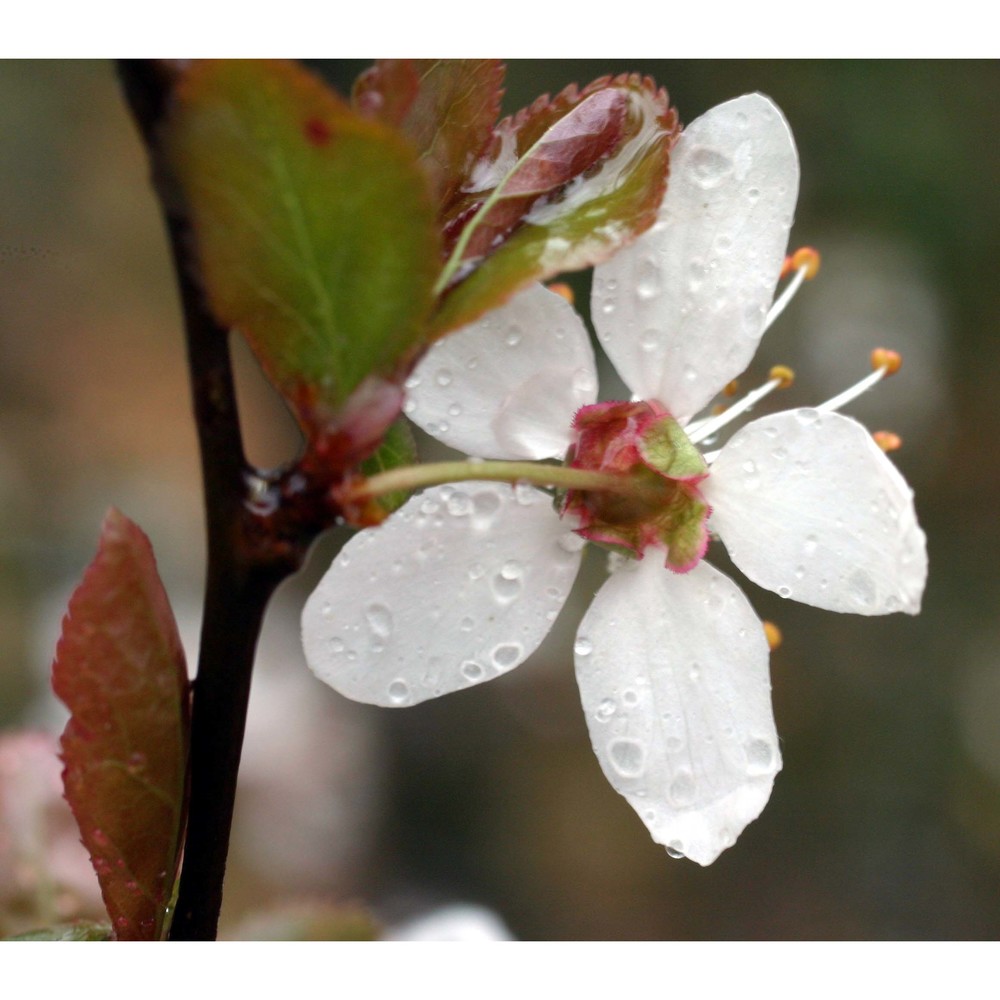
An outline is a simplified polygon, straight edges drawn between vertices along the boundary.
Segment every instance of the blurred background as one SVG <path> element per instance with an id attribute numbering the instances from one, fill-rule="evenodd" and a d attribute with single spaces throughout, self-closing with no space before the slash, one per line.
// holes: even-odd
<path id="1" fill-rule="evenodd" d="M 412 919 L 461 903 L 424 934 L 551 939 L 980 939 L 1000 936 L 1000 452 L 996 444 L 1000 333 L 1000 65 L 995 62 L 511 61 L 504 107 L 512 112 L 543 92 L 629 69 L 647 73 L 666 86 L 685 123 L 725 99 L 758 89 L 777 100 L 793 128 L 802 162 L 802 187 L 791 244 L 819 247 L 824 267 L 766 338 L 747 380 L 755 385 L 775 362 L 792 365 L 799 379 L 775 406 L 815 405 L 866 373 L 872 346 L 892 346 L 905 356 L 901 374 L 848 408 L 870 427 L 897 431 L 905 445 L 893 457 L 915 491 L 932 567 L 922 615 L 863 619 L 802 608 L 741 581 L 759 614 L 780 624 L 786 641 L 771 657 L 775 710 L 785 763 L 764 814 L 708 869 L 668 856 L 604 779 L 591 750 L 571 667 L 575 626 L 604 573 L 604 559 L 592 552 L 552 635 L 530 661 L 495 682 L 411 709 L 392 711 L 352 705 L 311 677 L 298 646 L 298 612 L 344 536 L 335 531 L 320 541 L 306 570 L 283 587 L 268 614 L 255 682 L 223 921 L 229 936 L 268 936 L 268 908 L 362 907 L 399 937 L 414 933 Z M 115 504 L 148 532 L 193 660 L 204 564 L 201 489 L 176 295 L 144 155 L 107 62 L 0 61 L 0 933 L 14 933 L 46 919 L 100 914 L 99 899 L 58 790 L 58 764 L 43 734 L 59 735 L 66 715 L 48 690 L 48 671 L 66 599 L 93 553 L 103 512 Z M 295 455 L 292 425 L 241 349 L 240 390 L 252 460 L 269 467 Z M 311 64 L 342 90 L 366 63 L 349 61 Z M 581 310 L 587 309 L 589 274 L 573 277 Z M 620 395 L 607 371 L 602 397 Z M 717 544 L 710 558 L 730 570 Z"/>

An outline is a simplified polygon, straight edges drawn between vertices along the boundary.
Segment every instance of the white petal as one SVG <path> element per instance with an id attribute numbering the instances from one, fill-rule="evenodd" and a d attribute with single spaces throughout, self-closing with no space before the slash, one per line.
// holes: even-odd
<path id="1" fill-rule="evenodd" d="M 872 615 L 900 611 L 918 613 L 927 573 L 926 539 L 917 522 L 911 489 L 863 426 L 842 414 L 800 408 L 752 421 L 737 433 L 720 452 L 701 488 L 713 510 L 709 527 L 722 538 L 735 564 L 754 582 L 787 597 L 830 610 Z"/>
<path id="2" fill-rule="evenodd" d="M 360 532 L 346 544 L 306 604 L 302 620 L 304 648 L 309 665 L 319 678 L 349 698 L 362 702 L 390 706 L 409 705 L 490 679 L 521 663 L 537 648 L 563 605 L 580 565 L 582 542 L 555 514 L 549 496 L 533 488 L 476 482 L 431 489 L 411 499 L 381 526 Z"/>
<path id="3" fill-rule="evenodd" d="M 738 586 L 704 561 L 687 574 L 673 574 L 652 557 L 619 569 L 603 586 L 581 623 L 576 646 L 576 672 L 593 746 L 607 778 L 643 819 L 656 842 L 701 864 L 710 864 L 764 808 L 781 761 L 771 706 L 767 645 L 761 624 Z"/>
<path id="4" fill-rule="evenodd" d="M 406 414 L 423 429 L 455 449 L 485 458 L 536 459 L 562 456 L 569 445 L 571 422 L 578 408 L 596 401 L 597 377 L 593 351 L 583 322 L 566 300 L 540 285 L 534 285 L 485 317 L 444 337 L 432 346 L 407 383 Z"/>
<path id="5" fill-rule="evenodd" d="M 717 106 L 687 127 L 673 148 L 667 189 L 658 220 L 650 230 L 603 265 L 595 267 L 592 312 L 599 339 L 627 385 L 639 398 L 659 400 L 681 421 L 700 411 L 730 380 L 745 370 L 757 347 L 785 254 L 798 188 L 798 159 L 789 127 L 777 107 L 761 94 L 750 94 Z"/>

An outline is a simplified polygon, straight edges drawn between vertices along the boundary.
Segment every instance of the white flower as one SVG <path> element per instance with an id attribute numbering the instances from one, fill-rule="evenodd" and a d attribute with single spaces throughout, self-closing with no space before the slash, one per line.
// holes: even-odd
<path id="1" fill-rule="evenodd" d="M 762 810 L 781 762 L 770 700 L 768 649 L 761 623 L 738 586 L 703 560 L 685 572 L 671 571 L 655 548 L 639 560 L 624 560 L 599 591 L 580 625 L 575 650 L 577 678 L 595 752 L 607 777 L 670 852 L 709 865 Z M 521 663 L 539 645 L 565 601 L 579 566 L 583 541 L 542 490 L 482 482 L 432 488 L 411 499 L 382 526 L 358 533 L 343 549 L 304 609 L 303 630 L 307 658 L 316 675 L 350 698 L 383 705 L 408 705 L 489 679 Z M 758 94 L 721 104 L 687 128 L 673 150 L 669 187 L 657 223 L 648 233 L 595 272 L 593 314 L 601 342 L 634 396 L 665 409 L 699 441 L 706 425 L 687 422 L 748 364 L 764 329 L 785 251 L 798 185 L 798 160 L 788 127 L 775 105 Z M 714 457 L 698 489 L 712 509 L 710 524 L 744 574 L 763 587 L 819 607 L 868 614 L 918 610 L 926 574 L 925 542 L 906 483 L 862 426 L 836 412 L 803 408 L 748 422 Z M 411 379 L 407 411 L 416 422 L 450 446 L 484 458 L 529 459 L 561 458 L 573 442 L 573 414 L 596 401 L 596 368 L 584 327 L 567 302 L 539 286 L 434 346 Z"/>

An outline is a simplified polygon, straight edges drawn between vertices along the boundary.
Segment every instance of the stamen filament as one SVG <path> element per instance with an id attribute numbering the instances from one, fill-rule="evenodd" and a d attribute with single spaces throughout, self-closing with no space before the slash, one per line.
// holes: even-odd
<path id="1" fill-rule="evenodd" d="M 816 409 L 822 412 L 831 412 L 839 409 L 859 396 L 882 380 L 889 372 L 888 365 L 882 365 L 853 386 L 843 391 L 831 399 L 817 406 Z"/>
<path id="2" fill-rule="evenodd" d="M 774 301 L 766 316 L 761 333 L 764 334 L 784 310 L 806 279 L 810 266 L 804 263 L 796 271 L 794 275 L 777 300 Z"/>
<path id="3" fill-rule="evenodd" d="M 692 443 L 696 444 L 710 437 L 727 424 L 740 415 L 750 409 L 758 402 L 787 381 L 782 377 L 773 377 L 766 383 L 750 392 L 740 400 L 733 404 L 720 414 L 705 420 L 699 421 L 693 425 L 689 424 L 685 431 Z"/>
<path id="4" fill-rule="evenodd" d="M 339 499 L 344 503 L 361 501 L 403 490 L 410 490 L 462 481 L 493 481 L 531 484 L 542 487 L 627 493 L 634 494 L 642 490 L 632 477 L 616 473 L 587 470 L 536 462 L 483 461 L 456 461 L 434 463 L 396 468 L 348 484 L 340 493 Z"/>

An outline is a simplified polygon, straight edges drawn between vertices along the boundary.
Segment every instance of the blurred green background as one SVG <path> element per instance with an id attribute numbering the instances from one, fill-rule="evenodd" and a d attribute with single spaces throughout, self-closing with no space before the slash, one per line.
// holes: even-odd
<path id="1" fill-rule="evenodd" d="M 251 718 L 224 916 L 228 934 L 264 905 L 305 899 L 362 904 L 390 924 L 443 903 L 465 901 L 489 907 L 516 937 L 536 939 L 982 939 L 1000 935 L 1000 492 L 997 403 L 1000 368 L 1000 67 L 996 62 L 600 61 L 509 62 L 505 108 L 512 112 L 543 92 L 628 69 L 648 73 L 667 88 L 685 123 L 725 99 L 756 89 L 773 97 L 791 123 L 802 161 L 802 185 L 792 242 L 820 248 L 824 267 L 767 337 L 747 381 L 754 385 L 774 363 L 790 363 L 800 378 L 775 406 L 817 404 L 865 373 L 871 347 L 892 346 L 905 356 L 901 374 L 848 409 L 872 428 L 890 428 L 905 440 L 894 458 L 915 491 L 932 567 L 922 615 L 864 619 L 807 609 L 745 584 L 758 613 L 780 624 L 786 642 L 771 658 L 775 708 L 785 763 L 765 812 L 710 869 L 669 858 L 605 781 L 590 748 L 572 673 L 571 635 L 604 570 L 594 552 L 550 639 L 526 665 L 491 684 L 400 712 L 350 705 L 307 673 L 297 642 L 297 611 L 343 536 L 322 539 L 307 570 L 281 590 L 267 621 Z M 61 711 L 47 692 L 47 672 L 65 600 L 93 552 L 104 509 L 117 505 L 149 532 L 187 641 L 196 638 L 203 552 L 199 475 L 175 291 L 143 153 L 107 63 L 0 61 L 0 729 L 62 729 Z M 242 352 L 239 372 L 252 458 L 267 466 L 295 454 L 291 425 Z M 311 64 L 342 89 L 366 63 L 357 60 Z M 573 279 L 585 309 L 589 275 Z M 86 913 L 85 892 L 63 906 Z M 721 547 L 713 546 L 712 561 L 728 569 Z"/>

